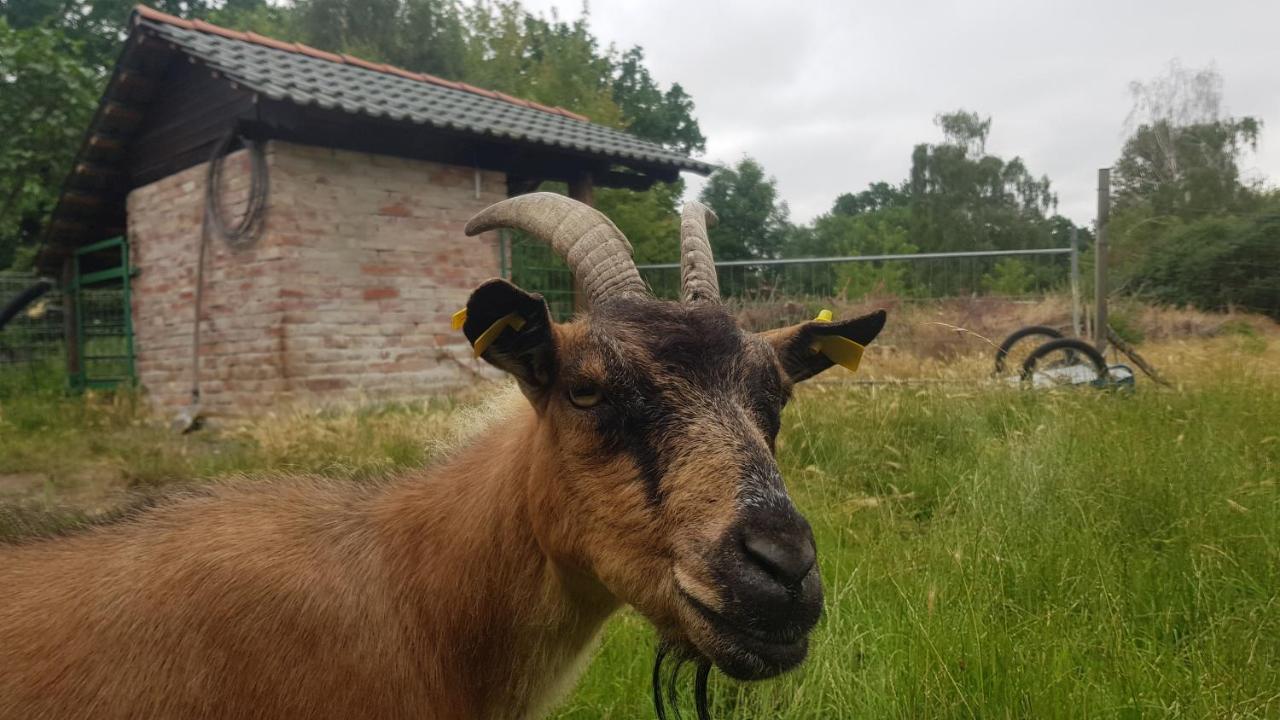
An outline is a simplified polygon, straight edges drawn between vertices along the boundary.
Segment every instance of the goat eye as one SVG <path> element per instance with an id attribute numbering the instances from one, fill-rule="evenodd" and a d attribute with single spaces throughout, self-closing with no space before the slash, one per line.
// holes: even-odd
<path id="1" fill-rule="evenodd" d="M 579 408 L 589 408 L 598 404 L 603 399 L 603 394 L 601 390 L 598 386 L 591 384 L 582 384 L 571 387 L 569 391 L 569 398 L 572 404 Z"/>

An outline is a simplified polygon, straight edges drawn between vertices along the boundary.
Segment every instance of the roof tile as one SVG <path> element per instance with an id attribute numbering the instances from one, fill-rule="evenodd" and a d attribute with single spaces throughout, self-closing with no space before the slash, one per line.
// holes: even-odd
<path id="1" fill-rule="evenodd" d="M 246 40 L 261 45 L 289 52 L 301 52 L 296 44 L 288 43 L 264 36 L 251 32 L 247 32 L 245 38 Z"/>
<path id="2" fill-rule="evenodd" d="M 240 33 L 199 21 L 187 21 L 140 5 L 132 23 L 167 42 L 194 61 L 198 61 L 248 89 L 280 101 L 340 109 L 348 113 L 375 116 L 553 147 L 571 148 L 594 156 L 620 161 L 631 160 L 705 173 L 711 172 L 711 165 L 616 129 L 592 123 L 586 117 L 566 110 L 422 73 L 416 73 L 346 55 L 337 55 L 299 44 L 287 43 L 253 33 Z"/>
<path id="3" fill-rule="evenodd" d="M 298 51 L 308 56 L 336 63 L 342 63 L 343 61 L 340 55 L 316 49 L 301 43 L 295 43 Z"/>
<path id="4" fill-rule="evenodd" d="M 228 29 L 199 20 L 194 20 L 190 22 L 193 29 L 237 40 L 246 40 L 245 33 Z"/>

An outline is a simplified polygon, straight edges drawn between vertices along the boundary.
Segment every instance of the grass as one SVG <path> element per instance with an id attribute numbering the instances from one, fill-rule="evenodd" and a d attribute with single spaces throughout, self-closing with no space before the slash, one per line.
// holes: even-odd
<path id="1" fill-rule="evenodd" d="M 1280 717 L 1280 363 L 1276 338 L 1243 332 L 1209 340 L 1172 341 L 1142 349 L 1176 384 L 1170 391 L 1143 382 L 1133 394 L 1087 391 L 1027 392 L 962 382 L 891 388 L 829 383 L 807 386 L 787 410 L 778 456 L 793 496 L 816 530 L 827 593 L 826 609 L 805 667 L 780 679 L 747 686 L 712 677 L 712 711 L 716 718 L 1049 718 Z M 126 487 L 265 469 L 315 472 L 358 480 L 426 462 L 452 422 L 466 417 L 465 403 L 343 412 L 312 412 L 269 418 L 209 435 L 177 437 L 149 424 L 130 398 L 74 400 L 38 395 L 0 403 L 0 473 L 39 475 L 49 487 L 22 502 L 58 506 L 86 486 Z M 610 623 L 599 655 L 556 719 L 649 717 L 648 686 L 655 637 L 640 618 L 627 611 Z M 957 380 L 970 371 L 957 362 L 935 379 Z"/>

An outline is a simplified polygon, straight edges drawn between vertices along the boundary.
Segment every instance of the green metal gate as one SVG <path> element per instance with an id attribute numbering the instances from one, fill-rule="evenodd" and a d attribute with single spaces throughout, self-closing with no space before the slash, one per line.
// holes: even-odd
<path id="1" fill-rule="evenodd" d="M 122 385 L 132 386 L 135 380 L 133 328 L 131 314 L 131 273 L 127 241 L 118 236 L 78 249 L 74 255 L 71 285 L 68 289 L 72 303 L 74 341 L 69 349 L 69 378 L 72 389 L 79 391 L 87 389 L 113 389 Z"/>
<path id="2" fill-rule="evenodd" d="M 500 235 L 500 250 L 502 262 L 502 276 L 525 290 L 542 294 L 546 300 L 553 318 L 558 321 L 566 321 L 574 315 L 574 284 L 572 274 L 562 259 L 546 244 L 532 239 L 517 231 L 503 230 Z"/>

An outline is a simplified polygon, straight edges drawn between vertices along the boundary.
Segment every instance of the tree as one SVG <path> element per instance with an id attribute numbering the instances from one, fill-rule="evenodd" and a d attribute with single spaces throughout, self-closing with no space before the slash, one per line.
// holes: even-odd
<path id="1" fill-rule="evenodd" d="M 818 217 L 814 223 L 814 241 L 823 255 L 842 256 L 908 254 L 916 252 L 918 248 L 909 241 L 910 224 L 910 209 L 903 205 L 877 207 L 854 213 L 845 212 L 841 201 L 852 196 L 846 195 L 838 198 L 831 213 Z M 908 294 L 910 265 L 900 261 L 892 262 L 861 262 L 845 263 L 834 269 L 835 293 L 847 298 L 873 293 Z M 889 187 L 882 182 L 872 185 L 873 194 L 877 187 Z"/>
<path id="2" fill-rule="evenodd" d="M 778 199 L 775 179 L 766 175 L 762 166 L 754 159 L 746 157 L 733 167 L 719 170 L 713 174 L 701 192 L 700 200 L 717 213 L 720 222 L 708 232 L 714 255 L 719 260 L 730 260 L 778 257 L 787 236 L 789 211 L 786 204 Z"/>
<path id="3" fill-rule="evenodd" d="M 138 0 L 4 0 L 0 0 L 0 16 L 6 19 L 12 28 L 22 30 L 40 27 L 55 31 L 72 44 L 75 54 L 95 74 L 103 79 L 114 65 L 127 32 L 128 19 Z M 167 13 L 183 17 L 210 18 L 221 6 L 237 11 L 247 6 L 266 4 L 264 0 L 146 0 L 145 4 Z"/>
<path id="4" fill-rule="evenodd" d="M 891 185 L 883 181 L 870 184 L 867 189 L 857 193 L 846 193 L 838 196 L 833 205 L 832 214 L 850 216 L 880 211 L 896 207 L 906 207 L 909 203 L 910 197 L 903 187 Z"/>
<path id="5" fill-rule="evenodd" d="M 1057 202 L 1048 177 L 1033 175 L 1020 158 L 1004 159 L 986 152 L 987 141 L 993 124 L 991 118 L 963 110 L 938 115 L 934 121 L 943 133 L 943 142 L 914 146 L 908 179 L 898 184 L 877 181 L 861 191 L 837 196 L 829 213 L 816 219 L 813 228 L 795 233 L 788 252 L 794 256 L 827 256 L 905 254 L 922 252 L 1020 249 L 1066 246 L 1075 227 L 1069 220 L 1053 213 Z M 972 265 L 947 261 L 932 263 L 857 263 L 841 269 L 833 279 L 846 294 L 885 292 L 928 295 L 985 289 L 1013 294 L 1044 288 L 1062 279 L 1061 269 L 1019 260 L 1006 260 L 979 274 Z"/>
<path id="6" fill-rule="evenodd" d="M 1213 67 L 1192 71 L 1173 60 L 1164 74 L 1150 81 L 1130 83 L 1134 104 L 1126 121 L 1131 133 L 1113 170 L 1117 211 L 1146 204 L 1154 216 L 1190 217 L 1236 209 L 1249 203 L 1256 194 L 1253 188 L 1241 183 L 1238 163 L 1245 149 L 1255 149 L 1262 123 L 1253 117 L 1224 117 L 1221 112 L 1223 79 Z"/>
<path id="7" fill-rule="evenodd" d="M 306 43 L 334 52 L 342 52 L 448 78 L 461 79 L 464 72 L 467 36 L 461 9 L 456 0 L 299 0 L 291 15 L 292 28 Z"/>
<path id="8" fill-rule="evenodd" d="M 1164 228 L 1159 240 L 1160 251 L 1148 254 L 1130 274 L 1132 289 L 1148 297 L 1176 305 L 1189 304 L 1209 310 L 1222 310 L 1233 307 L 1264 313 L 1280 321 L 1280 195 L 1272 195 L 1259 212 L 1243 214 L 1210 214 L 1185 223 L 1176 219 L 1174 225 Z"/>
<path id="9" fill-rule="evenodd" d="M 1161 300 L 1218 308 L 1231 303 L 1270 307 L 1255 295 L 1267 296 L 1268 277 L 1280 274 L 1280 266 L 1262 262 L 1271 256 L 1262 251 L 1266 241 L 1275 239 L 1274 224 L 1258 216 L 1274 214 L 1275 205 L 1258 184 L 1242 181 L 1239 169 L 1244 153 L 1256 147 L 1263 124 L 1255 118 L 1225 116 L 1222 109 L 1223 77 L 1212 67 L 1190 70 L 1173 60 L 1162 75 L 1148 81 L 1130 83 L 1134 103 L 1125 124 L 1131 130 L 1113 170 L 1115 206 L 1109 225 L 1114 286 Z M 1245 302 L 1223 284 L 1236 288 L 1263 287 Z M 1255 263 L 1243 259 L 1250 252 L 1259 252 Z"/>
<path id="10" fill-rule="evenodd" d="M 1004 159 L 986 153 L 985 147 L 992 119 L 962 110 L 937 116 L 936 123 L 944 132 L 944 142 L 935 145 L 919 144 L 913 150 L 910 176 L 907 186 L 913 217 L 912 241 L 924 251 L 955 251 L 1032 248 L 1047 246 L 1049 238 L 1045 215 L 1055 210 L 1057 201 L 1047 177 L 1032 175 L 1020 158 Z"/>
<path id="11" fill-rule="evenodd" d="M 11 266 L 20 247 L 30 248 L 39 232 L 40 226 L 56 199 L 56 193 L 69 167 L 96 103 L 99 85 L 97 74 L 77 59 L 81 49 L 58 29 L 36 26 L 17 31 L 0 17 L 0 126 L 6 129 L 0 136 L 0 268 Z"/>
<path id="12" fill-rule="evenodd" d="M 626 126 L 633 134 L 668 146 L 686 153 L 705 151 L 705 139 L 693 114 L 694 106 L 691 98 L 677 82 L 663 93 L 643 63 L 644 57 L 643 49 L 637 46 L 624 53 L 616 69 L 616 78 L 613 84 L 613 99 L 620 109 Z"/>
<path id="13" fill-rule="evenodd" d="M 543 103 L 570 108 L 605 126 L 623 127 L 622 114 L 612 97 L 613 59 L 599 47 L 599 42 L 590 31 L 587 13 L 572 22 L 561 21 L 554 12 L 549 18 L 530 15 L 516 2 L 474 6 L 468 13 L 469 39 L 463 79 L 477 85 Z"/>
<path id="14" fill-rule="evenodd" d="M 633 246 L 633 257 L 638 264 L 675 262 L 679 257 L 679 222 L 680 202 L 685 189 L 683 180 L 672 183 L 655 183 L 649 190 L 641 192 L 628 190 L 601 188 L 596 191 L 596 207 L 616 224 Z"/>

